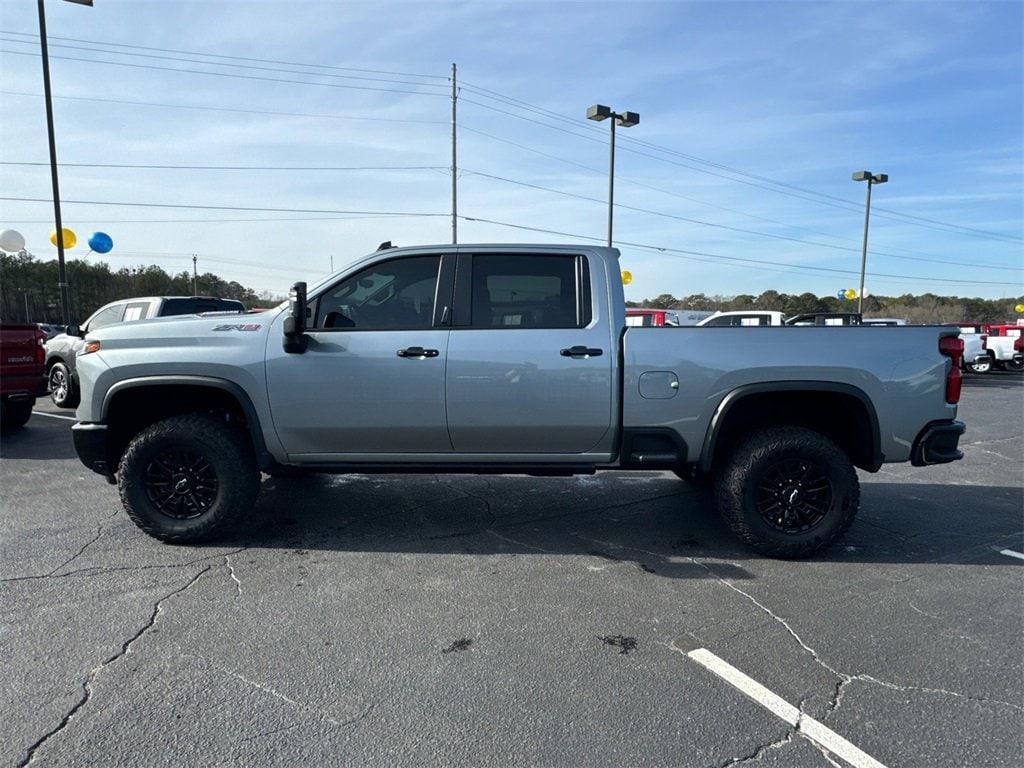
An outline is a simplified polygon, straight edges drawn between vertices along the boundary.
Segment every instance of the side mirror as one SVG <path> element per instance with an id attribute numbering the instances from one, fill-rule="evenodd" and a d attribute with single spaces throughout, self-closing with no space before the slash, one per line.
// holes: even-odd
<path id="1" fill-rule="evenodd" d="M 305 334 L 307 327 L 307 286 L 305 282 L 299 282 L 294 284 L 290 293 L 289 315 L 283 320 L 283 348 L 285 352 L 301 354 L 305 352 L 308 340 Z"/>
<path id="2" fill-rule="evenodd" d="M 73 324 L 65 327 L 65 331 L 66 335 L 71 336 L 80 337 L 80 338 L 85 336 L 81 329 L 78 325 Z"/>

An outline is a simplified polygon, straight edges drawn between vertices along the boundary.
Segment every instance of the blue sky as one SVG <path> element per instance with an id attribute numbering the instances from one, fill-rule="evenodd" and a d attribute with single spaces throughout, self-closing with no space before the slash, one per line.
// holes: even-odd
<path id="1" fill-rule="evenodd" d="M 620 132 L 616 202 L 662 214 L 617 209 L 615 239 L 690 252 L 683 254 L 623 246 L 623 265 L 635 274 L 626 296 L 758 293 L 766 289 L 824 294 L 857 284 L 855 275 L 807 269 L 858 270 L 864 187 L 849 180 L 854 169 L 888 172 L 891 182 L 875 189 L 875 204 L 889 211 L 956 225 L 956 230 L 898 216 L 872 218 L 870 272 L 909 278 L 868 277 L 868 291 L 881 294 L 932 292 L 993 297 L 1023 294 L 1022 4 L 1018 2 L 499 3 L 127 2 L 96 0 L 94 9 L 48 0 L 54 95 L 55 116 L 62 163 L 416 168 L 408 170 L 194 170 L 64 167 L 61 196 L 75 200 L 342 211 L 449 213 L 449 101 L 444 93 L 451 61 L 460 73 L 459 210 L 465 216 L 602 238 L 606 206 L 570 195 L 606 199 L 607 125 L 586 122 L 584 109 L 594 101 L 641 112 L 641 125 Z M 114 237 L 113 267 L 153 262 L 180 271 L 198 252 L 201 267 L 261 289 L 283 292 L 294 279 L 311 280 L 390 239 L 398 245 L 450 241 L 447 217 L 378 217 L 68 204 L 63 214 L 81 237 L 101 228 Z M 42 82 L 37 52 L 35 3 L 0 1 L 0 103 L 0 185 L 4 197 L 49 198 L 48 167 L 10 164 L 47 161 L 43 99 Z M 15 227 L 40 256 L 49 256 L 50 204 L 2 200 L 0 228 Z M 460 242 L 565 241 L 569 238 L 461 220 Z M 111 43 L 262 59 L 242 61 L 101 45 Z M 326 65 L 417 76 L 291 66 L 265 60 Z M 510 97 L 570 119 L 564 121 L 519 108 Z M 231 73 L 233 77 L 141 68 L 137 65 Z M 202 64 L 138 56 L 202 59 Z M 160 107 L 88 99 L 170 104 Z M 88 63 L 59 56 L 136 65 Z"/>

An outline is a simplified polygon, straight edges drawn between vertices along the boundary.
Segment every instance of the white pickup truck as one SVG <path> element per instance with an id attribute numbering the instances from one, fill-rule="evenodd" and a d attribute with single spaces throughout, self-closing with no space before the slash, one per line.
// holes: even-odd
<path id="1" fill-rule="evenodd" d="M 714 480 L 719 511 L 738 536 L 757 551 L 782 558 L 807 556 L 834 542 L 850 526 L 860 504 L 857 468 L 874 473 L 884 462 L 943 463 L 958 460 L 961 343 L 956 328 L 769 327 L 756 332 L 740 327 L 627 327 L 617 250 L 590 245 L 489 245 L 382 248 L 308 289 L 300 282 L 289 305 L 250 316 L 154 318 L 89 330 L 77 360 L 81 391 L 73 442 L 83 463 L 118 484 L 125 511 L 144 532 L 168 542 L 191 542 L 244 521 L 260 490 L 260 472 L 586 474 L 600 470 L 653 469 Z"/>

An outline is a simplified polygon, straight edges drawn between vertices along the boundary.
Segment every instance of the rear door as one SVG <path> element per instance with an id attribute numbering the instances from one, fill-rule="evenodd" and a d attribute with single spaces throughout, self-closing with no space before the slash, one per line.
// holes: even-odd
<path id="1" fill-rule="evenodd" d="M 595 450 L 611 427 L 614 350 L 606 320 L 598 320 L 591 294 L 591 268 L 586 255 L 511 253 L 460 254 L 458 258 L 454 318 L 449 342 L 446 381 L 448 427 L 454 449 L 458 453 L 515 454 L 576 454 Z"/>

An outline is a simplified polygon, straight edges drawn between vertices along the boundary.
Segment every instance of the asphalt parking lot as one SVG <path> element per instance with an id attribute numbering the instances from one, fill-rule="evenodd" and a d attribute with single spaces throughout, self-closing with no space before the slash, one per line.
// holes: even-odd
<path id="1" fill-rule="evenodd" d="M 5 683 L 0 703 L 0 740 L 4 765 L 155 765 L 360 764 L 810 766 L 1016 766 L 1024 762 L 1024 561 L 1000 551 L 1024 552 L 1024 376 L 994 374 L 967 379 L 960 415 L 968 424 L 965 461 L 942 467 L 888 466 L 863 480 L 861 515 L 841 545 L 809 562 L 765 560 L 742 549 L 714 515 L 709 496 L 664 473 L 601 474 L 583 478 L 342 476 L 266 481 L 253 521 L 229 540 L 202 547 L 168 547 L 144 536 L 122 513 L 115 489 L 78 463 L 65 419 L 39 415 L 0 445 L 3 521 L 0 596 L 0 647 Z M 790 711 L 762 691 L 763 706 L 732 684 L 717 658 L 797 709 Z"/>

